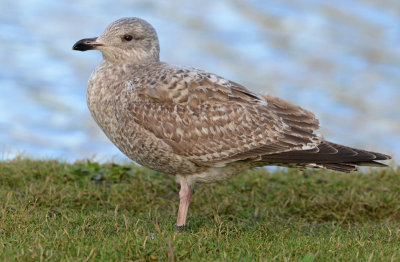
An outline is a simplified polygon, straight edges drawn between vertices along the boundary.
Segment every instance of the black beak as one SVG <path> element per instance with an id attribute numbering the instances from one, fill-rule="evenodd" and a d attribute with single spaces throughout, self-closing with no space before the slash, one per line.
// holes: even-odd
<path id="1" fill-rule="evenodd" d="M 86 38 L 88 39 L 84 39 L 80 40 L 74 44 L 72 48 L 73 50 L 82 51 L 92 50 L 97 48 L 98 46 L 102 46 L 102 44 L 96 42 L 97 38 Z"/>

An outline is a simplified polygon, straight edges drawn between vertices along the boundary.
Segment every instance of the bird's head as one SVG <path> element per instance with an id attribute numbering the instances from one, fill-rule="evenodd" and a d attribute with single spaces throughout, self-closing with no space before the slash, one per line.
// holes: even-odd
<path id="1" fill-rule="evenodd" d="M 100 36 L 95 38 L 88 38 L 80 40 L 73 45 L 73 50 L 83 51 L 92 50 L 97 50 L 101 51 L 105 60 L 114 63 L 139 64 L 154 62 L 159 62 L 159 43 L 156 31 L 149 23 L 142 19 L 138 18 L 122 18 L 110 24 Z"/>

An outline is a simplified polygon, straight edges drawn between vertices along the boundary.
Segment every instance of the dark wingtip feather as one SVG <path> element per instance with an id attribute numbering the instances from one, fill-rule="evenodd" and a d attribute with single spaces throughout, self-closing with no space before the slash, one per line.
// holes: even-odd
<path id="1" fill-rule="evenodd" d="M 391 156 L 379 153 L 372 152 L 370 152 L 374 154 L 376 158 L 373 160 L 389 160 L 393 158 Z"/>
<path id="2" fill-rule="evenodd" d="M 349 147 L 333 143 L 326 141 L 322 141 L 317 148 L 319 150 L 300 150 L 266 155 L 262 156 L 261 161 L 269 163 L 292 164 L 314 164 L 332 170 L 349 173 L 356 170 L 356 166 L 370 166 L 385 167 L 386 165 L 375 160 L 388 160 L 392 158 L 387 155 Z"/>

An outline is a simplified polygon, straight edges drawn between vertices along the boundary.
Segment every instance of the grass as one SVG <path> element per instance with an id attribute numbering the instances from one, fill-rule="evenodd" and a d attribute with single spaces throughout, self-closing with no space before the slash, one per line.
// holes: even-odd
<path id="1" fill-rule="evenodd" d="M 320 170 L 316 171 L 280 170 L 272 172 L 262 169 L 248 171 L 229 181 L 217 184 L 201 185 L 197 187 L 189 210 L 188 227 L 184 233 L 174 232 L 178 201 L 178 186 L 172 177 L 132 165 L 100 164 L 87 161 L 69 164 L 51 160 L 41 161 L 26 159 L 17 159 L 0 163 L 0 257 L 2 261 L 177 261 L 187 260 L 202 261 L 354 261 L 400 261 L 400 168 L 375 169 L 367 173 L 344 174 Z"/>

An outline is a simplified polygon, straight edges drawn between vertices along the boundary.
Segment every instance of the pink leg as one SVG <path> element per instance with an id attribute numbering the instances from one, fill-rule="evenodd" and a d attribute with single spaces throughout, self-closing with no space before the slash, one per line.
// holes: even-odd
<path id="1" fill-rule="evenodd" d="M 176 226 L 179 227 L 183 227 L 185 226 L 187 214 L 191 196 L 193 192 L 191 186 L 183 179 L 181 179 L 181 186 L 179 194 L 180 198 L 180 201 L 178 213 L 177 222 Z"/>

